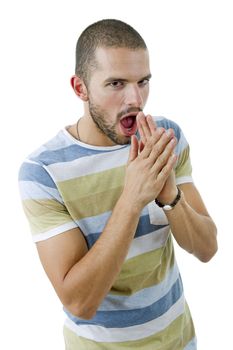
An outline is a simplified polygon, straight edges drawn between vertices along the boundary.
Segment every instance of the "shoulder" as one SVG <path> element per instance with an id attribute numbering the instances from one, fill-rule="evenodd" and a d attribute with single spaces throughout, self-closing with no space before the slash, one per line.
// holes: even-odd
<path id="1" fill-rule="evenodd" d="M 67 141 L 62 130 L 58 134 L 40 146 L 28 155 L 23 161 L 20 166 L 19 171 L 19 181 L 37 181 L 46 185 L 50 187 L 55 187 L 53 182 L 46 170 L 48 164 L 56 162 L 58 159 L 58 155 L 59 151 L 63 150 L 64 148 L 69 147 L 69 140 Z"/>
<path id="2" fill-rule="evenodd" d="M 179 140 L 181 137 L 182 130 L 181 129 L 179 125 L 174 121 L 169 119 L 162 116 L 155 116 L 153 118 L 156 123 L 158 127 L 162 127 L 166 129 L 172 128 L 174 130 L 176 138 Z"/>
<path id="3" fill-rule="evenodd" d="M 74 151 L 73 148 L 77 148 L 78 146 L 73 142 L 71 138 L 67 137 L 67 136 L 64 130 L 61 130 L 59 133 L 42 145 L 31 153 L 27 158 L 29 160 L 41 165 L 47 166 L 51 164 L 64 161 L 67 156 L 68 158 L 72 152 L 73 155 Z"/>

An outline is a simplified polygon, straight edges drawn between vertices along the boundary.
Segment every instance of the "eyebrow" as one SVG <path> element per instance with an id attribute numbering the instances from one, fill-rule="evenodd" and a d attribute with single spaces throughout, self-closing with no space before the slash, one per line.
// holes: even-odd
<path id="1" fill-rule="evenodd" d="M 128 80 L 126 79 L 114 77 L 111 77 L 107 78 L 104 82 L 104 83 L 116 81 L 123 82 L 128 82 Z M 150 80 L 152 78 L 152 74 L 150 74 L 146 75 L 145 77 L 143 77 L 137 81 L 147 80 Z"/>

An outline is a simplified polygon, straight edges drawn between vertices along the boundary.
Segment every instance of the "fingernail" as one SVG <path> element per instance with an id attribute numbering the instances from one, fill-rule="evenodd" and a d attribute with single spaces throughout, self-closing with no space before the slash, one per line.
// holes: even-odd
<path id="1" fill-rule="evenodd" d="M 171 157 L 173 161 L 174 160 L 176 159 L 176 154 L 174 152 Z"/>
<path id="2" fill-rule="evenodd" d="M 159 135 L 163 134 L 165 130 L 166 129 L 160 127 L 156 130 L 158 130 Z"/>
<path id="3" fill-rule="evenodd" d="M 174 144 L 175 142 L 175 138 L 172 138 L 170 142 L 170 143 Z"/>
<path id="4" fill-rule="evenodd" d="M 144 116 L 143 112 L 139 112 L 136 117 L 138 119 L 140 119 L 141 116 Z"/>

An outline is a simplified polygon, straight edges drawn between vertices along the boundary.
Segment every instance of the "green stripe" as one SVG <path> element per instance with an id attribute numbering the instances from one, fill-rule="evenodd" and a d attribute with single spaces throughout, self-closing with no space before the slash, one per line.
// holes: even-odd
<path id="1" fill-rule="evenodd" d="M 66 201 L 65 204 L 67 208 L 74 220 L 79 220 L 90 217 L 99 215 L 104 213 L 108 211 L 112 211 L 116 204 L 119 198 L 122 191 L 122 187 L 109 190 L 106 187 L 106 190 L 102 192 L 89 194 L 89 196 L 71 201 Z"/>
<path id="2" fill-rule="evenodd" d="M 71 215 L 76 221 L 84 218 L 98 215 L 113 209 L 122 191 L 124 182 L 125 172 L 125 166 L 116 168 L 97 173 L 79 177 L 74 179 L 57 183 L 60 192 L 67 208 Z"/>
<path id="3" fill-rule="evenodd" d="M 82 176 L 72 179 L 64 181 L 58 183 L 59 189 L 59 193 L 61 190 L 62 197 L 64 198 L 68 195 L 67 200 L 81 199 L 90 195 L 90 193 L 95 193 L 97 189 L 105 190 L 105 188 L 112 189 L 123 185 L 124 178 L 125 174 L 125 166 L 115 168 L 88 175 Z"/>
<path id="4" fill-rule="evenodd" d="M 141 339 L 132 341 L 122 342 L 116 342 L 112 343 L 106 342 L 97 342 L 78 336 L 66 327 L 64 327 L 64 335 L 66 346 L 66 350 L 114 350 L 127 349 L 150 350 L 154 349 L 159 350 L 183 350 L 188 343 L 195 335 L 193 324 L 189 310 L 189 309 L 186 303 L 185 308 L 185 312 L 174 320 L 168 327 L 161 331 L 151 336 Z"/>
<path id="5" fill-rule="evenodd" d="M 189 156 L 190 152 L 189 146 L 187 146 L 182 152 L 179 156 L 177 165 L 175 170 L 176 176 L 177 178 L 185 176 L 191 176 L 192 172 L 192 168 L 190 158 Z"/>
<path id="6" fill-rule="evenodd" d="M 166 244 L 166 245 L 161 248 L 139 255 L 128 260 L 123 264 L 122 269 L 117 279 L 114 283 L 110 291 L 111 294 L 120 295 L 130 295 L 136 292 L 145 288 L 153 286 L 161 282 L 165 277 L 168 271 L 174 264 L 174 250 L 172 240 L 170 235 Z"/>
<path id="7" fill-rule="evenodd" d="M 32 234 L 42 233 L 55 228 L 72 221 L 72 219 L 66 209 L 62 204 L 57 201 L 53 200 L 23 200 L 23 208 L 28 219 L 31 227 Z"/>

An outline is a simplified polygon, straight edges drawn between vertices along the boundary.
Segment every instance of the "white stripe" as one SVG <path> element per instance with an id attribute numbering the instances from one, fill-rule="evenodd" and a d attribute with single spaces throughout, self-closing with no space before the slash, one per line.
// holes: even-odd
<path id="1" fill-rule="evenodd" d="M 34 151 L 29 155 L 29 158 L 36 158 L 38 157 L 44 152 L 56 151 L 63 148 L 68 147 L 74 144 L 73 140 L 69 138 L 67 138 L 62 129 L 54 136 L 49 140 L 44 143 L 44 144 Z"/>
<path id="2" fill-rule="evenodd" d="M 177 178 L 176 179 L 176 184 L 179 185 L 185 183 L 193 183 L 193 178 L 190 176 L 185 176 Z"/>
<path id="3" fill-rule="evenodd" d="M 155 202 L 155 200 L 154 200 L 147 205 L 150 219 L 150 223 L 156 225 L 168 225 L 168 220 L 162 208 L 159 207 Z"/>
<path id="4" fill-rule="evenodd" d="M 152 116 L 153 119 L 156 123 L 156 121 L 160 121 L 165 119 L 165 117 L 161 116 Z"/>
<path id="5" fill-rule="evenodd" d="M 59 192 L 54 188 L 48 187 L 44 185 L 36 183 L 32 181 L 19 181 L 19 188 L 22 200 L 31 199 L 35 200 L 36 199 L 57 199 L 60 203 L 64 204 Z"/>
<path id="6" fill-rule="evenodd" d="M 100 172 L 123 166 L 125 166 L 128 158 L 129 152 L 129 147 L 126 147 L 114 153 L 112 152 L 86 156 L 67 162 L 56 163 L 49 165 L 46 167 L 57 181 L 63 181 L 75 178 L 82 176 L 91 175 Z"/>
<path id="7" fill-rule="evenodd" d="M 154 320 L 147 322 L 143 324 L 129 327 L 121 328 L 106 328 L 101 326 L 91 325 L 76 325 L 74 322 L 67 318 L 65 324 L 68 328 L 79 336 L 99 342 L 123 342 L 141 339 L 152 335 L 164 330 L 166 328 L 178 317 L 184 312 L 185 300 L 183 294 L 180 299 L 164 314 Z"/>
<path id="8" fill-rule="evenodd" d="M 157 230 L 149 234 L 138 237 L 133 240 L 127 255 L 126 260 L 132 258 L 141 254 L 149 252 L 162 247 L 163 246 L 164 246 L 169 234 L 170 228 L 169 226 L 158 230 Z"/>
<path id="9" fill-rule="evenodd" d="M 184 350 L 196 350 L 197 348 L 197 341 L 195 336 L 185 347 Z"/>
<path id="10" fill-rule="evenodd" d="M 170 269 L 162 282 L 151 287 L 146 288 L 135 293 L 133 295 L 127 296 L 116 295 L 108 294 L 100 306 L 99 305 L 98 311 L 110 311 L 129 310 L 147 307 L 148 306 L 154 303 L 164 296 L 168 293 L 179 276 L 179 270 L 176 262 L 173 267 Z"/>
<path id="11" fill-rule="evenodd" d="M 37 165 L 41 165 L 37 163 L 39 162 L 36 162 L 27 158 L 28 159 L 25 159 L 24 163 L 28 163 Z"/>
<path id="12" fill-rule="evenodd" d="M 32 238 L 34 242 L 37 242 L 42 241 L 57 235 L 63 233 L 68 230 L 78 227 L 76 223 L 72 221 L 50 230 L 46 232 L 37 234 L 33 234 Z"/>
<path id="13" fill-rule="evenodd" d="M 66 136 L 71 140 L 72 140 L 72 144 L 77 144 L 83 147 L 83 148 L 100 151 L 116 150 L 121 148 L 125 146 L 124 145 L 106 146 L 96 146 L 84 143 L 78 140 L 70 134 L 67 130 L 67 129 L 69 126 L 62 129 L 62 131 L 65 135 Z"/>

